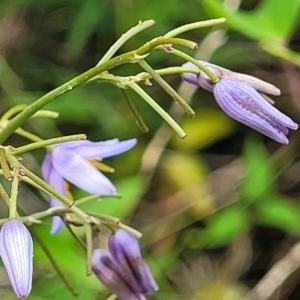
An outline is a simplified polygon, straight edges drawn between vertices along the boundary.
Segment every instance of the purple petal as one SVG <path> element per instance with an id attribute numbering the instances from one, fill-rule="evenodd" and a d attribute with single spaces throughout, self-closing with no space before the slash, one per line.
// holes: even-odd
<path id="1" fill-rule="evenodd" d="M 196 74 L 190 73 L 182 73 L 181 75 L 182 79 L 194 85 L 199 86 L 198 77 Z M 199 69 L 195 65 L 189 62 L 188 62 L 182 65 L 184 66 L 182 67 L 194 69 Z"/>
<path id="2" fill-rule="evenodd" d="M 159 289 L 150 271 L 141 254 L 140 247 L 137 239 L 131 234 L 125 230 L 120 229 L 114 234 L 110 236 L 109 241 L 109 249 L 112 255 L 117 262 L 121 267 L 125 275 L 124 275 L 130 283 L 134 290 L 142 294 L 150 294 Z"/>
<path id="3" fill-rule="evenodd" d="M 298 125 L 288 117 L 282 113 L 262 98 L 260 94 L 253 88 L 247 84 L 233 79 L 222 79 L 217 83 L 215 84 L 213 92 L 216 100 L 219 105 L 229 116 L 267 136 L 282 144 L 287 144 L 288 142 L 286 135 L 288 131 L 287 127 L 291 129 L 297 129 Z"/>
<path id="4" fill-rule="evenodd" d="M 53 216 L 52 219 L 52 223 L 50 232 L 53 236 L 54 235 L 60 232 L 62 229 L 64 225 L 64 223 L 61 217 L 59 216 Z"/>
<path id="5" fill-rule="evenodd" d="M 100 281 L 110 290 L 117 295 L 120 300 L 145 300 L 144 296 L 140 294 L 136 294 L 130 285 L 127 280 L 123 275 L 121 270 L 117 263 L 114 259 L 111 254 L 106 251 L 99 249 L 95 249 L 92 254 L 92 267 L 93 271 Z"/>
<path id="6" fill-rule="evenodd" d="M 213 90 L 213 84 L 210 78 L 204 72 L 199 70 L 199 74 L 197 75 L 189 73 L 184 73 L 182 74 L 182 78 L 186 81 L 192 84 L 199 86 L 204 89 L 210 92 L 214 91 Z M 226 69 L 210 63 L 205 61 L 199 60 L 199 62 L 211 71 L 215 73 L 218 77 L 220 70 L 226 70 Z M 189 62 L 188 62 L 182 65 L 184 67 L 195 69 L 199 68 L 193 64 Z"/>
<path id="7" fill-rule="evenodd" d="M 64 195 L 66 195 L 66 192 L 65 183 L 61 175 L 53 168 L 52 161 L 52 154 L 50 151 L 46 156 L 42 164 L 41 170 L 44 178 L 47 183 L 59 192 Z M 52 219 L 51 231 L 49 232 L 52 234 L 56 234 L 63 228 L 64 224 L 63 220 L 58 216 L 54 216 Z M 56 198 L 50 197 L 49 200 L 50 207 L 63 207 L 64 205 L 59 201 Z"/>
<path id="8" fill-rule="evenodd" d="M 52 156 L 51 152 L 47 152 L 47 153 L 42 163 L 41 167 L 41 171 L 43 176 L 45 180 L 45 181 L 49 183 L 49 178 L 51 173 L 53 169 L 52 160 Z"/>
<path id="9" fill-rule="evenodd" d="M 32 284 L 33 262 L 33 244 L 31 236 L 27 228 L 21 221 L 15 220 L 9 220 L 2 226 L 0 234 L 0 251 L 2 260 L 6 270 L 13 289 L 18 298 L 24 299 L 27 298 L 31 290 Z"/>
<path id="10" fill-rule="evenodd" d="M 83 190 L 88 192 L 92 194 L 107 195 L 114 195 L 116 192 L 116 190 L 112 183 L 101 173 L 87 161 L 85 160 L 74 151 L 70 151 L 56 147 L 52 152 L 52 162 L 55 170 L 65 179 Z"/>
<path id="11" fill-rule="evenodd" d="M 79 141 L 69 142 L 61 144 L 56 145 L 55 148 L 58 148 L 71 151 L 75 151 L 80 156 L 84 158 L 98 159 L 102 159 L 120 154 L 125 152 L 129 150 L 136 145 L 137 141 L 136 139 L 131 139 L 123 141 L 119 141 L 118 139 L 113 139 L 108 141 L 100 142 L 92 142 L 88 140 L 83 141 Z"/>

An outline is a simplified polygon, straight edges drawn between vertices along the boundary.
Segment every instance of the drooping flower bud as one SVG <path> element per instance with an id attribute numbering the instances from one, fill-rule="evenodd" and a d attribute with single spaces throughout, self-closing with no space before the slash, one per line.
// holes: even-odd
<path id="1" fill-rule="evenodd" d="M 146 299 L 144 295 L 151 294 L 159 289 L 146 263 L 141 255 L 140 247 L 136 238 L 126 231 L 121 229 L 111 236 L 109 240 L 109 248 L 110 252 L 98 249 L 94 250 L 92 256 L 92 267 L 95 274 L 104 285 L 118 296 L 120 300 L 144 300 Z"/>
<path id="2" fill-rule="evenodd" d="M 109 249 L 112 255 L 120 266 L 122 266 L 123 271 L 126 273 L 126 276 L 131 285 L 135 287 L 135 290 L 143 294 L 151 294 L 157 290 L 158 290 L 158 287 L 152 276 L 151 272 L 142 257 L 140 247 L 137 239 L 131 234 L 125 230 L 121 229 L 114 234 L 110 236 L 109 243 Z"/>
<path id="3" fill-rule="evenodd" d="M 273 85 L 258 78 L 246 74 L 238 73 L 232 71 L 210 63 L 200 60 L 199 62 L 215 74 L 220 80 L 214 84 L 211 80 L 204 72 L 200 70 L 198 75 L 187 73 L 182 74 L 182 78 L 186 81 L 190 83 L 198 86 L 213 93 L 218 104 L 225 113 L 234 119 L 250 127 L 282 144 L 288 144 L 289 141 L 287 137 L 289 129 L 295 130 L 299 127 L 292 119 L 282 113 L 269 103 L 275 104 L 266 94 L 280 95 L 280 90 Z M 199 69 L 193 64 L 189 62 L 182 65 L 185 67 Z"/>
<path id="4" fill-rule="evenodd" d="M 259 93 L 253 88 L 247 84 L 233 79 L 222 79 L 214 85 L 213 92 L 215 98 L 221 109 L 231 117 L 244 124 L 250 127 L 282 144 L 288 144 L 288 140 L 287 136 L 289 129 L 297 130 L 298 126 L 292 119 L 282 113 L 269 103 L 263 99 Z"/>
<path id="5" fill-rule="evenodd" d="M 110 253 L 104 250 L 100 249 L 95 249 L 92 254 L 92 268 L 95 274 L 104 285 L 112 292 L 117 295 L 119 299 L 124 300 L 143 300 L 146 298 L 139 293 L 137 293 L 124 276 L 125 275 L 121 268 L 117 263 Z"/>
<path id="6" fill-rule="evenodd" d="M 0 233 L 0 252 L 3 263 L 6 270 L 13 289 L 18 298 L 23 299 L 27 298 L 31 290 L 32 284 L 33 262 L 33 242 L 30 234 L 27 228 L 21 221 L 15 220 L 8 220 L 2 227 Z"/>

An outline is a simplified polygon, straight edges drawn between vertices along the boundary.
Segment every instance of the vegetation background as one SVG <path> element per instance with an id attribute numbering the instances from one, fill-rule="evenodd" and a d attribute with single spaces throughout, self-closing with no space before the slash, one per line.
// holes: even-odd
<path id="1" fill-rule="evenodd" d="M 138 137 L 138 145 L 130 152 L 105 161 L 116 169 L 116 173 L 108 175 L 123 195 L 122 199 L 110 198 L 89 202 L 83 208 L 118 217 L 144 234 L 141 240 L 143 251 L 161 290 L 148 299 L 197 299 L 201 300 L 270 299 L 296 300 L 300 298 L 300 163 L 299 158 L 300 130 L 290 133 L 290 145 L 283 146 L 230 119 L 218 107 L 211 94 L 181 82 L 180 76 L 166 76 L 167 81 L 188 100 L 196 111 L 196 119 L 189 119 L 156 84 L 145 88 L 158 103 L 179 121 L 189 136 L 182 140 L 173 133 L 159 116 L 134 94 L 130 94 L 149 129 L 147 135 L 140 132 L 120 91 L 110 84 L 90 83 L 64 95 L 46 108 L 60 113 L 58 120 L 38 118 L 26 123 L 26 129 L 46 139 L 64 134 L 86 133 L 91 141 Z M 219 17 L 228 18 L 228 26 L 190 31 L 183 36 L 199 43 L 199 49 L 189 54 L 233 70 L 257 76 L 278 86 L 283 94 L 275 100 L 278 108 L 300 124 L 300 39 L 299 22 L 300 0 L 262 0 L 191 0 L 187 1 L 81 0 L 0 0 L 0 113 L 17 104 L 28 104 L 47 92 L 95 65 L 116 39 L 141 20 L 154 19 L 156 24 L 133 38 L 122 47 L 122 52 L 134 49 L 151 39 L 183 24 Z M 36 238 L 34 264 L 34 285 L 29 300 L 74 299 L 70 289 L 78 291 L 77 299 L 107 299 L 109 293 L 94 276 L 85 277 L 85 255 L 66 228 L 58 235 L 50 236 L 50 219 L 41 225 L 33 226 Z M 24 184 L 20 192 L 20 205 L 27 214 L 47 208 L 46 198 Z M 148 62 L 155 68 L 182 65 L 183 61 L 166 53 L 152 54 Z M 40 149 L 22 157 L 28 166 L 40 175 L 40 164 L 46 152 Z M 0 272 L 0 298 L 4 300 L 15 299 L 2 266 Z M 68 289 L 53 268 L 40 243 L 48 248 L 72 288 Z M 132 75 L 141 71 L 136 65 L 130 64 L 116 68 L 113 74 Z M 27 140 L 13 135 L 8 143 L 15 146 L 26 144 Z M 105 248 L 107 233 L 105 229 L 95 241 Z M 81 190 L 71 187 L 75 200 L 85 195 Z M 0 210 L 2 218 L 8 214 L 2 203 Z M 82 228 L 75 228 L 77 235 L 83 237 Z"/>

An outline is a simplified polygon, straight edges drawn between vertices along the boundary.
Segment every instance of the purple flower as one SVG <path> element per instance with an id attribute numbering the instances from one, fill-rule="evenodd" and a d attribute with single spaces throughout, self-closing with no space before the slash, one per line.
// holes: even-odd
<path id="1" fill-rule="evenodd" d="M 233 79 L 221 79 L 214 85 L 213 92 L 214 96 L 221 109 L 231 117 L 244 124 L 250 127 L 282 144 L 288 144 L 288 140 L 286 136 L 288 133 L 288 128 L 296 130 L 298 126 L 294 121 L 282 113 L 269 103 L 262 98 L 262 97 L 254 88 L 247 84 Z"/>
<path id="2" fill-rule="evenodd" d="M 92 267 L 95 274 L 103 284 L 120 298 L 120 300 L 141 300 L 145 299 L 144 295 L 151 294 L 158 290 L 158 287 L 152 276 L 151 272 L 142 257 L 139 245 L 137 239 L 131 234 L 126 231 L 121 229 L 119 230 L 109 238 L 108 248 L 110 252 L 98 249 L 94 250 L 92 256 Z"/>
<path id="3" fill-rule="evenodd" d="M 199 86 L 213 93 L 216 100 L 219 105 L 224 112 L 234 119 L 250 127 L 282 144 L 289 144 L 287 136 L 289 129 L 297 130 L 298 126 L 292 119 L 282 113 L 269 103 L 266 99 L 265 93 L 276 95 L 280 95 L 280 90 L 274 86 L 257 78 L 244 74 L 233 72 L 229 70 L 203 61 L 198 61 L 215 73 L 220 79 L 217 83 L 213 84 L 209 77 L 201 70 L 199 75 L 189 74 L 183 74 L 183 79 L 191 83 Z M 196 68 L 196 66 L 190 63 L 187 63 L 183 66 L 187 67 Z"/>
<path id="4" fill-rule="evenodd" d="M 32 284 L 33 262 L 33 244 L 31 236 L 27 228 L 21 221 L 15 220 L 9 220 L 2 226 L 0 234 L 0 252 L 2 260 L 6 270 L 13 289 L 18 298 L 23 299 L 27 298 L 31 290 Z"/>
<path id="5" fill-rule="evenodd" d="M 117 138 L 103 142 L 79 141 L 68 142 L 60 144 L 54 145 L 52 150 L 48 152 L 42 164 L 42 173 L 45 180 L 54 188 L 62 194 L 66 195 L 67 189 L 65 180 L 68 181 L 81 189 L 92 194 L 98 194 L 103 196 L 107 196 L 116 194 L 116 189 L 109 179 L 96 169 L 88 160 L 101 160 L 105 158 L 114 156 L 125 152 L 134 147 L 137 141 L 133 139 L 123 141 L 119 141 Z M 54 216 L 52 224 L 51 233 L 55 234 L 59 232 L 64 224 L 62 220 L 59 216 Z M 50 196 L 50 206 L 52 207 L 63 206 L 63 204 L 54 198 Z"/>

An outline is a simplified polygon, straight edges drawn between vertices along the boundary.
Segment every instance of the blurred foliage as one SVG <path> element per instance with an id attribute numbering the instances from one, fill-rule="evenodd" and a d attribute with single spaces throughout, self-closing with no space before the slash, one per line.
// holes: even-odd
<path id="1" fill-rule="evenodd" d="M 136 136 L 139 142 L 138 146 L 130 152 L 108 160 L 109 164 L 116 169 L 116 173 L 107 175 L 116 185 L 122 197 L 98 199 L 81 205 L 85 210 L 116 216 L 144 233 L 141 242 L 149 264 L 160 286 L 160 291 L 148 299 L 240 299 L 269 269 L 272 262 L 283 256 L 279 250 L 299 238 L 300 218 L 300 174 L 297 159 L 299 155 L 299 131 L 291 134 L 291 145 L 281 147 L 268 139 L 259 138 L 248 128 L 230 119 L 221 111 L 208 93 L 198 90 L 192 98 L 192 105 L 197 113 L 195 120 L 182 117 L 181 125 L 189 135 L 184 141 L 173 134 L 169 144 L 169 136 L 162 135 L 162 119 L 134 94 L 129 93 L 150 130 L 148 134 L 141 134 L 121 94 L 116 87 L 106 84 L 91 83 L 67 93 L 45 108 L 60 112 L 60 117 L 55 120 L 36 118 L 27 122 L 25 128 L 46 139 L 63 134 L 86 133 L 91 140 L 103 140 L 115 137 L 125 139 Z M 158 0 L 146 1 L 120 0 L 109 1 L 89 0 L 83 1 L 47 0 L 1 0 L 0 5 L 0 92 L 2 113 L 15 104 L 30 103 L 55 87 L 95 65 L 118 37 L 141 20 L 154 19 L 157 25 L 140 33 L 123 46 L 121 51 L 129 51 L 151 39 L 183 24 L 220 16 L 228 18 L 228 27 L 198 30 L 186 33 L 185 37 L 197 41 L 202 52 L 196 54 L 190 50 L 191 55 L 210 57 L 212 61 L 234 70 L 256 75 L 279 86 L 283 92 L 276 104 L 300 123 L 300 112 L 293 95 L 294 87 L 289 85 L 287 72 L 278 51 L 273 56 L 264 51 L 266 42 L 273 49 L 283 45 L 287 47 L 291 40 L 297 46 L 300 42 L 298 25 L 300 4 L 299 0 L 223 1 L 215 0 L 171 1 L 164 3 Z M 66 228 L 59 235 L 49 235 L 49 219 L 44 224 L 34 226 L 35 231 L 43 241 L 72 285 L 79 293 L 78 299 L 106 299 L 109 294 L 94 277 L 85 275 L 85 254 Z M 41 248 L 36 242 L 34 288 L 29 300 L 73 299 Z M 143 87 L 164 109 L 172 111 L 172 100 L 154 82 L 152 87 Z M 177 57 L 155 52 L 148 61 L 155 68 L 183 64 Z M 38 174 L 44 151 L 35 151 L 27 162 Z M 132 75 L 141 71 L 136 65 L 130 64 L 114 70 L 115 74 Z M 275 241 L 276 247 L 263 252 L 264 241 L 276 232 L 281 238 Z M 1 299 L 15 299 L 2 274 L 0 285 L 7 287 L 1 291 Z M 216 30 L 224 34 L 224 40 L 217 48 L 212 46 L 220 41 L 205 42 Z M 32 207 L 32 198 L 46 208 L 47 204 L 43 196 L 30 194 L 25 205 Z M 165 79 L 177 90 L 181 82 L 179 76 L 169 76 Z M 235 273 L 233 267 L 225 270 L 224 265 L 232 259 L 242 269 Z M 26 139 L 13 136 L 8 142 L 13 145 L 26 144 Z M 279 155 L 278 161 L 290 161 L 279 172 L 273 155 Z M 72 186 L 73 197 L 77 199 L 86 195 Z M 101 246 L 106 247 L 106 234 L 101 231 L 100 238 Z M 167 147 L 157 163 L 153 159 L 160 150 Z M 247 244 L 239 244 L 239 240 L 245 236 L 251 241 Z M 80 239 L 84 237 L 82 228 L 75 228 Z M 265 254 L 258 268 L 256 260 L 261 253 Z M 263 232 L 262 237 L 254 240 L 256 232 Z M 151 142 L 158 137 L 159 143 L 151 147 Z M 143 154 L 150 149 L 148 158 Z M 232 248 L 237 250 L 228 255 Z"/>
<path id="2" fill-rule="evenodd" d="M 243 34 L 259 40 L 269 39 L 275 42 L 281 42 L 288 41 L 296 27 L 298 20 L 300 9 L 300 4 L 298 0 L 293 0 L 286 2 L 284 6 L 281 0 L 268 0 L 260 1 L 255 8 L 250 11 L 244 11 L 241 9 L 236 11 L 229 5 L 219 0 L 199 0 L 204 4 L 203 6 L 210 14 L 222 16 L 227 18 L 229 27 L 242 32 Z"/>

